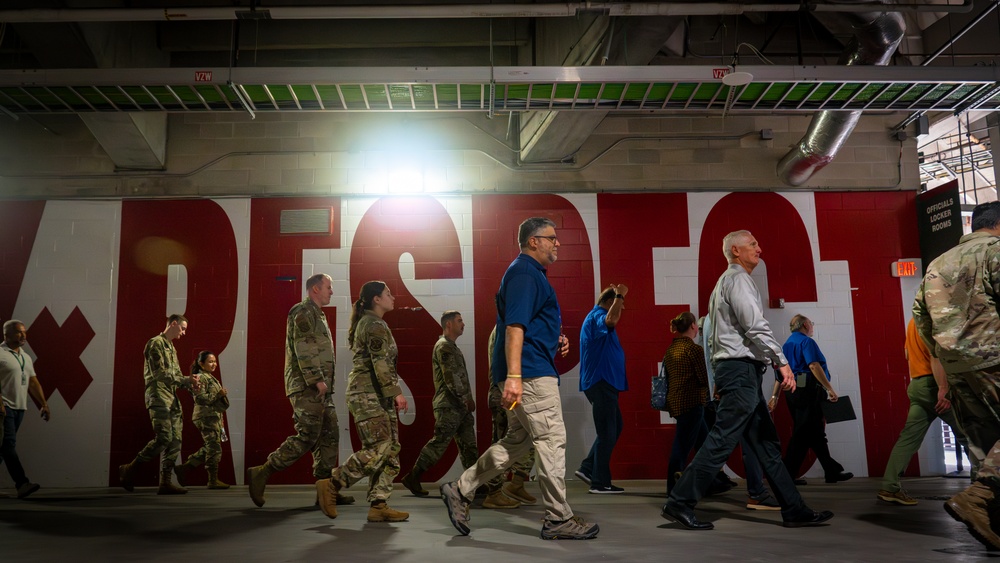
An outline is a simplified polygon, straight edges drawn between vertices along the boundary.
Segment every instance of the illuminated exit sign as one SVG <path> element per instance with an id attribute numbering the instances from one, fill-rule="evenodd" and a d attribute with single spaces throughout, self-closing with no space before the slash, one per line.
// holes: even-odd
<path id="1" fill-rule="evenodd" d="M 920 260 L 899 260 L 891 264 L 891 273 L 892 277 L 900 278 L 903 277 L 919 277 L 921 274 Z"/>

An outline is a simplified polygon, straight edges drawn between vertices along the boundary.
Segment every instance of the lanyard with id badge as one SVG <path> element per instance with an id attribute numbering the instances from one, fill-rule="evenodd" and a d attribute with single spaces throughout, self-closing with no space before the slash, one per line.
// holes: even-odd
<path id="1" fill-rule="evenodd" d="M 22 352 L 16 353 L 12 350 L 8 348 L 8 350 L 12 356 L 14 356 L 20 367 L 22 376 L 21 381 L 21 386 L 27 385 L 27 377 L 25 371 L 25 360 Z"/>

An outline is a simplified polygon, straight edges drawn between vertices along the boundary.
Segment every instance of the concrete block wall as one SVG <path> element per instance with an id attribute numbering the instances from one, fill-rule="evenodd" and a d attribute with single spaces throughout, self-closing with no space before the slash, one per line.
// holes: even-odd
<path id="1" fill-rule="evenodd" d="M 662 478 L 673 433 L 672 423 L 648 407 L 648 382 L 670 340 L 666 322 L 684 309 L 703 313 L 708 293 L 725 265 L 718 243 L 737 224 L 750 229 L 762 244 L 764 265 L 756 274 L 764 303 L 786 297 L 786 309 L 764 308 L 778 340 L 785 340 L 790 316 L 800 311 L 817 321 L 820 346 L 828 356 L 837 390 L 855 401 L 860 419 L 830 428 L 834 453 L 856 474 L 879 474 L 906 414 L 906 370 L 901 348 L 908 289 L 888 274 L 889 261 L 914 254 L 913 195 L 902 193 L 714 193 L 554 194 L 74 201 L 6 201 L 0 209 L 0 235 L 18 244 L 5 248 L 0 268 L 0 317 L 21 319 L 29 325 L 29 344 L 55 416 L 50 424 L 31 416 L 23 428 L 23 457 L 37 479 L 52 485 L 117 485 L 115 466 L 129 461 L 150 436 L 142 400 L 141 347 L 161 329 L 165 312 L 183 312 L 190 320 L 189 334 L 176 345 L 185 368 L 200 349 L 216 350 L 221 360 L 219 377 L 232 393 L 222 465 L 225 479 L 241 480 L 244 466 L 258 464 L 291 430 L 282 382 L 283 330 L 288 307 L 302 298 L 301 280 L 319 270 L 334 276 L 337 299 L 327 310 L 339 351 L 338 380 L 342 457 L 355 445 L 342 394 L 351 360 L 345 348 L 350 299 L 366 279 L 385 279 L 391 286 L 399 308 L 389 321 L 400 350 L 400 371 L 415 408 L 402 422 L 403 466 L 411 463 L 432 429 L 429 353 L 438 332 L 437 318 L 444 309 L 462 309 L 469 329 L 460 342 L 476 380 L 477 401 L 485 401 L 486 340 L 496 316 L 493 300 L 497 281 L 516 252 L 512 237 L 520 220 L 529 215 L 549 215 L 559 224 L 560 258 L 548 275 L 560 298 L 564 331 L 573 343 L 569 357 L 557 360 L 569 437 L 567 465 L 578 465 L 594 438 L 588 403 L 578 389 L 579 327 L 600 288 L 611 282 L 630 286 L 626 318 L 619 326 L 631 387 L 621 398 L 625 426 L 612 467 L 621 478 Z M 282 209 L 331 209 L 331 233 L 296 237 L 277 234 Z M 65 451 L 67 444 L 79 444 L 77 471 L 40 463 Z M 276 482 L 309 482 L 311 467 L 303 462 L 275 477 Z M 489 443 L 489 412 L 476 409 L 480 446 Z M 183 453 L 188 455 L 199 446 L 197 432 L 188 425 Z M 428 479 L 458 470 L 453 456 Z M 147 465 L 140 482 L 155 483 L 155 467 Z M 775 416 L 787 439 L 782 407 Z M 871 245 L 874 232 L 884 243 Z M 180 395 L 190 413 L 190 398 Z"/>
<path id="2" fill-rule="evenodd" d="M 70 116 L 37 118 L 45 128 L 28 120 L 0 123 L 0 195 L 7 197 L 68 197 L 81 196 L 136 197 L 167 196 L 392 194 L 457 192 L 676 191 L 740 188 L 767 190 L 787 189 L 776 179 L 775 164 L 802 137 L 811 116 L 608 116 L 569 163 L 518 165 L 504 115 L 490 121 L 478 114 L 426 115 L 303 113 L 259 114 L 253 121 L 244 113 L 174 114 L 169 119 L 166 167 L 162 172 L 116 172 L 114 164 L 77 118 Z M 888 136 L 888 129 L 901 119 L 898 115 L 865 116 L 834 161 L 801 189 L 916 189 L 919 184 L 915 139 L 900 142 Z M 770 129 L 775 138 L 761 141 L 759 130 Z"/>
<path id="3" fill-rule="evenodd" d="M 632 286 L 636 296 L 648 293 L 651 318 L 670 318 L 683 307 L 701 311 L 706 298 L 697 264 L 722 253 L 701 243 L 722 227 L 706 225 L 727 188 L 780 189 L 802 220 L 815 268 L 816 302 L 789 302 L 785 310 L 768 310 L 774 328 L 787 331 L 787 316 L 801 311 L 815 319 L 839 390 L 855 399 L 864 419 L 831 428 L 832 448 L 849 469 L 876 475 L 902 421 L 895 416 L 905 401 L 905 380 L 885 379 L 885 365 L 892 375 L 902 371 L 884 320 L 898 317 L 901 300 L 858 311 L 857 299 L 871 295 L 849 289 L 872 277 L 867 261 L 862 274 L 851 255 L 864 244 L 819 246 L 822 232 L 833 242 L 849 239 L 861 218 L 877 232 L 879 224 L 891 224 L 890 233 L 879 231 L 879 239 L 891 242 L 877 258 L 913 256 L 912 244 L 898 239 L 913 226 L 901 219 L 908 195 L 827 193 L 820 188 L 915 190 L 918 180 L 914 142 L 890 140 L 885 132 L 896 116 L 865 117 L 835 162 L 799 191 L 783 189 L 774 176 L 774 163 L 800 138 L 809 117 L 608 117 L 577 156 L 576 165 L 515 168 L 515 153 L 503 144 L 505 121 L 473 118 L 302 113 L 259 116 L 254 122 L 242 114 L 171 115 L 165 172 L 121 174 L 79 120 L 54 118 L 0 124 L 0 197 L 62 199 L 105 197 L 99 213 L 111 213 L 107 229 L 89 227 L 87 208 L 70 205 L 64 221 L 43 222 L 38 232 L 47 245 L 65 245 L 47 234 L 50 225 L 79 225 L 79 248 L 119 246 L 118 209 L 123 198 L 162 196 L 182 197 L 243 195 L 246 199 L 219 199 L 235 236 L 239 285 L 247 279 L 251 223 L 260 220 L 259 196 L 355 195 L 344 200 L 343 246 L 351 249 L 357 226 L 374 199 L 382 195 L 435 194 L 454 219 L 463 257 L 485 235 L 472 224 L 498 212 L 467 208 L 468 195 L 508 193 L 562 194 L 582 220 L 577 232 L 588 232 L 597 285 L 619 279 L 620 271 L 649 281 L 649 287 Z M 673 431 L 635 396 L 626 416 L 636 438 L 621 445 L 620 471 L 650 477 L 661 460 L 632 463 L 648 454 L 643 444 L 668 444 Z M 243 461 L 272 446 L 273 439 L 256 435 L 249 400 L 239 399 L 231 420 L 233 472 L 238 478 Z M 564 376 L 563 396 L 572 427 L 570 468 L 593 439 L 587 403 L 575 389 L 577 375 L 571 367 Z M 246 354 L 247 304 L 240 300 L 234 335 L 241 343 L 225 359 L 228 382 L 247 398 L 251 365 Z M 493 294 L 465 275 L 462 291 L 452 291 L 452 280 L 405 283 L 422 301 L 442 292 L 488 301 Z M 350 278 L 346 250 L 335 250 L 327 257 L 303 256 L 297 276 L 307 264 L 331 268 L 345 291 Z M 662 324 L 653 338 L 634 338 L 629 352 L 650 361 L 661 356 L 668 338 Z M 634 228 L 642 223 L 653 246 L 636 254 L 624 250 L 614 233 Z M 114 338 L 116 289 L 111 284 L 103 315 L 84 311 L 92 326 L 109 328 L 100 338 Z M 600 214 L 601 204 L 617 206 L 608 196 L 567 192 L 646 192 L 626 210 Z M 116 270 L 94 271 L 69 259 L 61 265 L 94 282 L 103 295 Z M 24 284 L 25 298 L 2 313 L 46 305 L 35 286 Z M 95 353 L 111 364 L 114 345 L 88 349 L 85 364 L 95 373 Z M 100 443 L 85 442 L 106 452 L 109 430 L 98 422 L 112 416 L 106 412 L 95 418 Z M 751 220 L 754 233 L 773 219 L 765 206 Z M 645 375 L 656 367 L 639 363 L 635 393 L 644 393 Z M 41 440 L 50 430 L 35 423 L 24 430 Z M 469 328 L 479 342 L 486 320 L 472 321 Z M 772 128 L 776 139 L 761 142 L 757 130 Z M 778 268 L 784 260 L 765 253 L 764 262 Z M 57 323 L 65 323 L 66 311 L 52 311 Z M 107 475 L 103 463 L 85 475 Z M 104 390 L 99 395 L 110 410 L 110 398 Z M 461 192 L 453 202 L 444 193 Z M 862 348 L 876 351 L 862 358 Z"/>

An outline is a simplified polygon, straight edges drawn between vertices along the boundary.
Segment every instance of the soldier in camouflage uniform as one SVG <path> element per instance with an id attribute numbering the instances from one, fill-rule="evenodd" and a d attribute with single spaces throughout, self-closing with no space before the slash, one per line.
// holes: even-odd
<path id="1" fill-rule="evenodd" d="M 291 308 L 287 316 L 284 373 L 286 395 L 293 408 L 295 435 L 290 436 L 269 456 L 265 464 L 247 469 L 249 495 L 256 506 L 263 506 L 266 483 L 272 473 L 286 469 L 308 452 L 312 452 L 314 477 L 326 476 L 339 460 L 339 426 L 333 398 L 334 388 L 335 354 L 331 333 L 322 307 L 329 305 L 333 294 L 331 277 L 325 274 L 315 274 L 306 281 L 307 298 Z M 350 504 L 354 499 L 350 497 L 341 497 L 337 499 L 340 504 Z"/>
<path id="2" fill-rule="evenodd" d="M 231 486 L 218 478 L 219 463 L 222 455 L 222 442 L 226 440 L 223 419 L 225 412 L 230 406 L 227 391 L 213 375 L 218 363 L 216 355 L 205 349 L 198 356 L 191 366 L 191 373 L 199 375 L 199 390 L 193 394 L 195 403 L 191 421 L 201 433 L 204 445 L 193 454 L 182 464 L 174 467 L 174 472 L 180 485 L 186 485 L 186 473 L 204 463 L 208 476 L 207 489 L 227 489 Z"/>
<path id="3" fill-rule="evenodd" d="M 930 265 L 918 291 L 913 308 L 913 317 L 920 335 L 934 356 L 939 359 L 947 375 L 949 394 L 957 423 L 968 439 L 970 456 L 979 469 L 971 486 L 946 502 L 945 509 L 955 519 L 966 524 L 971 534 L 991 550 L 1000 550 L 1000 537 L 994 530 L 1000 529 L 1000 400 L 1000 317 L 997 297 L 1000 293 L 1000 201 L 975 206 L 972 218 L 973 233 L 961 237 L 958 245 L 935 259 Z"/>
<path id="4" fill-rule="evenodd" d="M 399 471 L 399 455 L 400 448 L 397 410 L 406 412 L 407 402 L 402 393 L 396 368 L 398 351 L 391 332 L 382 317 L 394 308 L 394 298 L 385 283 L 380 281 L 369 281 L 362 286 L 359 298 L 354 304 L 348 336 L 348 343 L 354 353 L 353 368 L 348 378 L 347 401 L 363 446 L 344 463 L 330 472 L 330 477 L 316 481 L 318 501 L 323 512 L 330 518 L 337 518 L 336 496 L 342 488 L 351 486 L 366 476 L 370 479 L 367 500 L 371 503 L 367 518 L 369 522 L 397 522 L 406 520 L 410 514 L 390 508 L 386 503 L 392 492 L 392 483 Z"/>
<path id="5" fill-rule="evenodd" d="M 188 321 L 183 315 L 175 314 L 169 317 L 166 328 L 162 333 L 148 341 L 144 354 L 145 404 L 151 420 L 155 436 L 137 455 L 130 463 L 119 466 L 119 475 L 122 486 L 129 492 L 133 491 L 135 472 L 139 463 L 148 461 L 162 453 L 160 478 L 158 494 L 186 494 L 186 489 L 172 485 L 172 471 L 181 448 L 183 419 L 182 408 L 176 393 L 178 386 L 194 391 L 198 386 L 198 375 L 187 377 L 182 373 L 173 341 L 184 335 L 188 326 Z"/>
<path id="6" fill-rule="evenodd" d="M 530 474 L 535 462 L 535 450 L 533 446 L 526 455 L 513 464 L 510 470 L 490 480 L 487 484 L 487 496 L 483 502 L 483 508 L 500 509 L 518 508 L 522 504 L 535 505 L 538 500 L 525 489 L 524 483 L 530 480 Z M 502 403 L 502 389 L 490 378 L 490 385 L 488 393 L 488 404 L 492 417 L 492 443 L 496 443 L 507 433 L 508 423 L 508 414 Z M 492 360 L 496 337 L 496 328 L 495 326 L 488 340 L 489 375 L 492 371 Z M 506 482 L 506 478 L 509 473 L 511 481 Z"/>
<path id="7" fill-rule="evenodd" d="M 477 461 L 479 455 L 476 442 L 473 413 L 476 407 L 471 390 L 464 356 L 455 341 L 464 333 L 464 322 L 460 313 L 453 310 L 444 313 L 441 318 L 443 333 L 435 345 L 432 354 L 433 375 L 435 390 L 433 401 L 433 411 L 435 419 L 434 435 L 422 449 L 413 468 L 401 481 L 414 495 L 425 496 L 429 493 L 420 486 L 420 475 L 439 461 L 453 438 L 458 448 L 463 468 L 468 468 Z"/>

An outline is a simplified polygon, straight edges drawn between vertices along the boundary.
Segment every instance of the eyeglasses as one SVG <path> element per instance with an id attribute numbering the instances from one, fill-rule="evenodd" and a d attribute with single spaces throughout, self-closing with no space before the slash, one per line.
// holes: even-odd
<path id="1" fill-rule="evenodd" d="M 557 242 L 558 240 L 557 236 L 553 235 L 550 236 L 534 235 L 533 238 L 538 238 L 547 239 L 553 244 Z"/>

